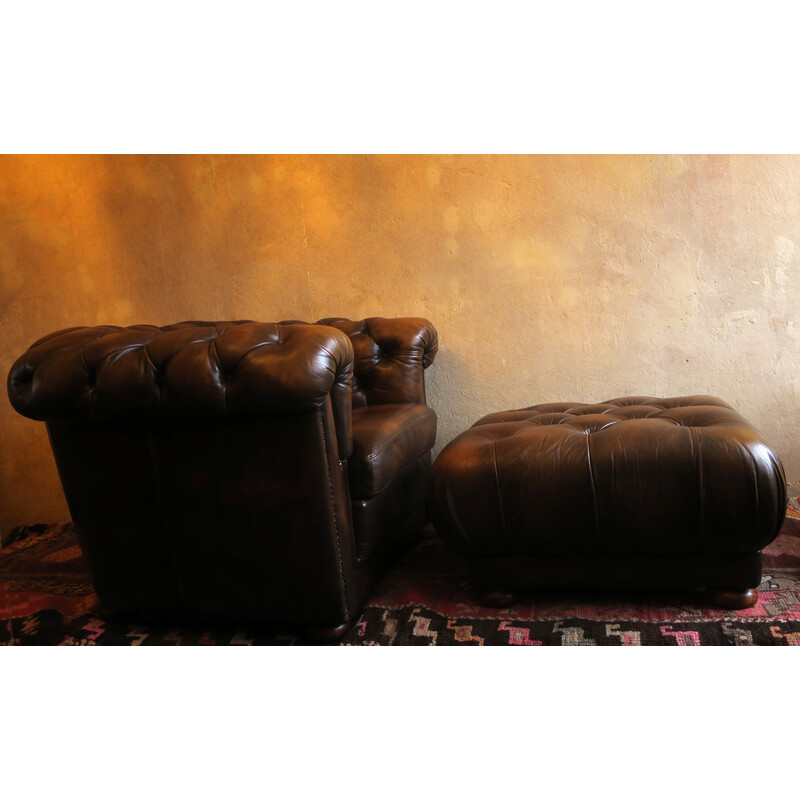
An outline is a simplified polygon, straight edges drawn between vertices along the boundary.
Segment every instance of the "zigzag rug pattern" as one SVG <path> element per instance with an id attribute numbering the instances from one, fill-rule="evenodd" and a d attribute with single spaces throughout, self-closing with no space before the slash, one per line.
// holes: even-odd
<path id="1" fill-rule="evenodd" d="M 341 642 L 342 646 L 452 645 L 597 646 L 800 645 L 800 504 L 793 498 L 779 536 L 764 552 L 763 578 L 758 605 L 749 610 L 729 611 L 704 605 L 701 597 L 690 594 L 636 595 L 549 593 L 529 597 L 512 609 L 496 610 L 477 605 L 470 590 L 466 564 L 429 530 L 402 561 L 380 582 L 356 624 Z M 258 627 L 243 629 L 172 627 L 103 620 L 71 524 L 25 526 L 12 531 L 0 553 L 0 645 L 311 645 L 299 632 Z"/>

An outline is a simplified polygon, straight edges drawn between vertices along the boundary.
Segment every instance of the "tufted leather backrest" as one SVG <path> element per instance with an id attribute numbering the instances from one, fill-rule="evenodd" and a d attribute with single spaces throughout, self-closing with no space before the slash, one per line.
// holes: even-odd
<path id="1" fill-rule="evenodd" d="M 324 326 L 252 322 L 205 322 L 191 321 L 159 327 L 149 325 L 81 327 L 57 331 L 35 342 L 12 366 L 8 379 L 8 392 L 12 405 L 22 415 L 41 420 L 137 418 L 171 415 L 207 418 L 217 418 L 253 413 L 295 411 L 317 408 L 331 395 L 337 425 L 349 419 L 353 352 L 350 340 L 337 329 Z"/>
<path id="2" fill-rule="evenodd" d="M 354 407 L 388 403 L 425 403 L 424 370 L 432 364 L 438 349 L 438 336 L 435 328 L 428 320 L 421 318 L 390 318 L 373 317 L 357 321 L 340 318 L 321 319 L 318 324 L 335 327 L 347 334 L 351 340 L 354 352 L 354 368 L 352 392 Z"/>
<path id="3" fill-rule="evenodd" d="M 36 341 L 12 366 L 7 383 L 11 404 L 21 414 L 38 420 L 103 419 L 130 419 L 163 416 L 181 416 L 210 419 L 254 413 L 287 412 L 318 408 L 330 395 L 340 454 L 345 459 L 351 450 L 351 407 L 383 403 L 425 403 L 424 370 L 433 362 L 439 344 L 434 326 L 424 318 L 372 318 L 356 321 L 333 317 L 311 324 L 294 320 L 272 323 L 250 321 L 188 321 L 160 327 L 150 325 L 79 327 L 54 332 Z"/>

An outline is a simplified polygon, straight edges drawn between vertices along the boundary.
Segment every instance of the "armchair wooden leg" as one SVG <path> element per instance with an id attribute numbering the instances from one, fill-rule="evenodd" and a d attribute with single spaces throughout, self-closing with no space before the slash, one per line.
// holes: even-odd
<path id="1" fill-rule="evenodd" d="M 496 608 L 507 608 L 515 605 L 518 599 L 516 594 L 512 592 L 497 589 L 491 590 L 483 590 L 480 594 L 480 602 L 484 605 Z"/>
<path id="2" fill-rule="evenodd" d="M 708 594 L 709 600 L 714 604 L 725 608 L 734 609 L 744 609 L 754 607 L 758 601 L 758 590 L 754 588 L 748 589 L 736 589 L 732 590 L 718 589 L 709 590 Z"/>
<path id="3" fill-rule="evenodd" d="M 318 643 L 331 643 L 340 640 L 349 632 L 357 618 L 354 618 L 336 627 L 316 627 L 307 629 L 306 633 L 309 639 Z"/>

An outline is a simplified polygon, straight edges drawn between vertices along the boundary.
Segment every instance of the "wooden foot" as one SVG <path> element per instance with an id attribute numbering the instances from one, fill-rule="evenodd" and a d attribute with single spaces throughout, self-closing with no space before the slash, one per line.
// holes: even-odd
<path id="1" fill-rule="evenodd" d="M 346 635 L 352 627 L 355 621 L 355 618 L 335 627 L 319 627 L 311 628 L 306 631 L 308 637 L 313 641 L 320 643 L 328 643 L 338 641 Z"/>
<path id="2" fill-rule="evenodd" d="M 496 608 L 507 608 L 513 606 L 517 601 L 517 596 L 512 592 L 501 590 L 486 590 L 480 593 L 480 602 L 484 605 Z"/>
<path id="3" fill-rule="evenodd" d="M 752 589 L 734 590 L 730 590 L 716 589 L 709 591 L 709 599 L 714 604 L 725 608 L 734 609 L 744 609 L 754 607 L 758 601 L 758 589 L 750 588 Z"/>

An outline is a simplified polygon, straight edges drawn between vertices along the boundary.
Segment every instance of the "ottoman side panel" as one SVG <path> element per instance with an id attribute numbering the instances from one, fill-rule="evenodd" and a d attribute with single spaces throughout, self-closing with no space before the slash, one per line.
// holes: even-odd
<path id="1" fill-rule="evenodd" d="M 479 426 L 462 433 L 442 451 L 434 465 L 431 494 L 431 515 L 437 529 L 445 539 L 463 552 L 481 556 L 530 555 L 563 552 L 565 548 L 596 542 L 598 527 L 590 460 L 585 435 L 571 426 L 542 426 L 537 424 L 513 422 Z"/>
<path id="2" fill-rule="evenodd" d="M 503 536 L 504 520 L 497 486 L 493 442 L 485 437 L 472 435 L 469 430 L 452 441 L 441 451 L 432 468 L 428 504 L 430 517 L 437 532 L 455 549 L 466 554 L 479 554 L 483 552 L 482 542 Z"/>
<path id="3" fill-rule="evenodd" d="M 500 489 L 505 511 L 506 527 L 504 540 L 486 544 L 486 551 L 492 550 L 492 555 L 546 555 L 574 551 L 579 552 L 594 551 L 598 548 L 599 526 L 596 489 L 594 480 L 592 459 L 585 433 L 569 424 L 545 425 L 528 424 L 519 429 L 517 435 L 497 441 L 497 457 Z"/>
<path id="4" fill-rule="evenodd" d="M 782 465 L 777 455 L 764 441 L 760 433 L 731 407 L 715 398 L 674 398 L 662 401 L 665 407 L 658 417 L 691 431 L 695 450 L 695 460 L 699 466 L 698 486 L 702 515 L 702 538 L 698 543 L 698 553 L 702 544 L 710 552 L 744 553 L 761 550 L 775 538 L 783 522 L 786 508 L 786 484 Z"/>
<path id="5" fill-rule="evenodd" d="M 656 417 L 620 422 L 592 435 L 591 448 L 595 470 L 599 515 L 605 552 L 647 555 L 668 554 L 739 553 L 759 551 L 776 537 L 785 512 L 785 484 L 780 461 L 755 430 L 732 410 L 716 409 L 713 416 L 704 408 L 695 414 L 666 412 Z"/>
<path id="6" fill-rule="evenodd" d="M 757 431 L 748 424 L 695 429 L 703 471 L 703 494 L 706 540 L 720 550 L 728 552 L 745 552 L 762 549 L 775 539 L 786 514 L 786 483 L 782 465 L 774 451 L 764 443 Z"/>
<path id="7" fill-rule="evenodd" d="M 703 471 L 692 430 L 658 418 L 649 418 L 618 422 L 590 436 L 602 539 L 598 552 L 606 554 L 647 555 L 710 552 L 706 538 L 702 493 Z"/>

